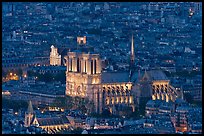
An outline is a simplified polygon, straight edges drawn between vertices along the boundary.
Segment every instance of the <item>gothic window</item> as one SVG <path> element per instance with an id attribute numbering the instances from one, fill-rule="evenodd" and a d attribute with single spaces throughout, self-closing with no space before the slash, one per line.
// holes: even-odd
<path id="1" fill-rule="evenodd" d="M 124 97 L 121 97 L 121 103 L 124 103 Z"/>
<path id="2" fill-rule="evenodd" d="M 153 91 L 155 88 L 154 84 L 152 87 Z"/>
<path id="3" fill-rule="evenodd" d="M 93 74 L 93 60 L 91 60 L 91 74 Z"/>
<path id="4" fill-rule="evenodd" d="M 94 60 L 94 74 L 96 74 L 96 60 Z"/>
<path id="5" fill-rule="evenodd" d="M 102 94 L 103 100 L 106 96 L 106 92 L 105 91 L 107 90 L 103 89 L 103 96 Z"/>
<path id="6" fill-rule="evenodd" d="M 163 87 L 160 89 L 161 93 L 164 93 L 164 91 Z"/>
<path id="7" fill-rule="evenodd" d="M 122 85 L 121 88 L 122 91 L 124 89 Z"/>
<path id="8" fill-rule="evenodd" d="M 156 92 L 159 93 L 159 85 L 157 85 L 157 87 Z"/>
<path id="9" fill-rule="evenodd" d="M 106 104 L 109 105 L 109 98 L 106 99 Z"/>
<path id="10" fill-rule="evenodd" d="M 27 125 L 31 125 L 29 123 L 29 117 L 27 117 Z"/>
<path id="11" fill-rule="evenodd" d="M 111 94 L 110 90 L 108 90 L 108 96 L 112 95 Z"/>
<path id="12" fill-rule="evenodd" d="M 72 59 L 70 59 L 70 71 L 72 71 Z"/>
<path id="13" fill-rule="evenodd" d="M 129 102 L 131 105 L 132 101 L 132 97 L 129 98 Z"/>
<path id="14" fill-rule="evenodd" d="M 85 59 L 85 65 L 84 63 L 85 72 L 84 70 L 85 74 L 87 72 L 86 67 L 86 61 Z"/>
<path id="15" fill-rule="evenodd" d="M 152 93 L 153 94 L 155 94 L 155 90 L 153 88 Z"/>
<path id="16" fill-rule="evenodd" d="M 115 92 L 112 88 L 112 96 L 113 94 L 114 96 Z"/>
<path id="17" fill-rule="evenodd" d="M 129 93 L 129 90 L 127 88 L 126 90 L 126 95 L 130 94 Z"/>
<path id="18" fill-rule="evenodd" d="M 112 104 L 114 104 L 114 97 L 112 97 Z"/>
<path id="19" fill-rule="evenodd" d="M 120 90 L 117 90 L 117 95 L 120 95 Z"/>
<path id="20" fill-rule="evenodd" d="M 123 92 L 122 90 L 122 96 L 126 95 L 125 94 L 124 90 Z"/>
<path id="21" fill-rule="evenodd" d="M 78 57 L 77 60 L 77 72 L 80 72 L 80 61 Z"/>

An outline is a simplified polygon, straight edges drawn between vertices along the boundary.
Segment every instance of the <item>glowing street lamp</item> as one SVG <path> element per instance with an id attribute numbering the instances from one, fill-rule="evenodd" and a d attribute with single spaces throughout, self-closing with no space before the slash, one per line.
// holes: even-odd
<path id="1" fill-rule="evenodd" d="M 10 76 L 14 75 L 12 74 L 14 73 L 10 73 Z"/>

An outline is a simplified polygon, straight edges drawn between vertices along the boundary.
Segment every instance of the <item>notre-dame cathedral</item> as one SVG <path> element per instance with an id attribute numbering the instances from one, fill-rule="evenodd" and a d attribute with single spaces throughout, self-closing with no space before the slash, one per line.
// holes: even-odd
<path id="1" fill-rule="evenodd" d="M 168 101 L 170 100 L 174 101 L 177 96 L 171 93 L 169 82 L 164 73 L 160 71 L 153 71 L 155 72 L 149 71 L 144 73 L 144 77 L 140 77 L 140 72 L 135 71 L 135 65 L 134 42 L 132 35 L 131 47 L 130 66 L 129 72 L 102 72 L 101 60 L 100 55 L 92 52 L 87 51 L 83 51 L 79 49 L 74 51 L 68 52 L 66 57 L 65 55 L 67 69 L 66 74 L 66 95 L 83 97 L 87 97 L 94 102 L 95 112 L 100 114 L 104 109 L 108 109 L 112 114 L 116 114 L 118 110 L 122 107 L 129 107 L 134 113 L 135 108 L 138 104 L 140 99 L 144 97 L 148 97 L 153 99 L 160 99 Z M 158 82 L 152 82 L 156 80 Z"/>

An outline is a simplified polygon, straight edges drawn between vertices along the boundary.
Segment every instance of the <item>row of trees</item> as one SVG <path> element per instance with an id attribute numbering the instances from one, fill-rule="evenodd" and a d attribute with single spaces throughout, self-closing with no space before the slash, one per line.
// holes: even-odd
<path id="1" fill-rule="evenodd" d="M 41 74 L 36 72 L 30 71 L 26 72 L 28 73 L 28 76 L 34 76 L 38 77 L 39 82 L 40 81 L 49 82 L 55 81 L 59 81 L 64 84 L 66 83 L 66 76 L 65 72 L 61 72 L 57 74 L 53 74 L 49 73 Z"/>
<path id="2" fill-rule="evenodd" d="M 62 108 L 66 110 L 80 110 L 84 113 L 91 113 L 93 110 L 94 106 L 93 101 L 89 101 L 88 98 L 84 98 L 76 96 L 77 97 L 66 96 L 64 97 L 57 97 L 54 101 L 51 106 L 58 107 Z"/>
<path id="3" fill-rule="evenodd" d="M 120 117 L 117 115 L 112 115 L 108 109 L 104 110 L 101 114 L 98 114 L 94 112 L 94 105 L 93 101 L 91 101 L 87 98 L 77 97 L 79 96 L 74 97 L 68 96 L 64 96 L 66 97 L 57 97 L 51 105 L 51 106 L 55 107 L 59 107 L 64 109 L 67 110 L 80 110 L 83 112 L 81 113 L 86 113 L 92 116 L 97 117 Z M 141 102 L 143 106 L 141 110 L 138 111 L 137 107 L 136 110 L 136 111 L 132 113 L 132 109 L 129 107 L 124 107 L 123 110 L 120 110 L 121 115 L 124 115 L 129 118 L 139 118 L 145 114 L 144 109 L 147 100 L 142 102 Z"/>
<path id="4" fill-rule="evenodd" d="M 14 111 L 18 111 L 20 109 L 27 109 L 28 105 L 27 101 L 21 100 L 12 100 L 4 98 L 2 98 L 2 108 L 9 109 L 13 109 Z"/>
<path id="5" fill-rule="evenodd" d="M 201 75 L 202 74 L 202 70 L 200 71 L 192 71 L 190 72 L 186 70 L 182 70 L 182 71 L 175 72 L 171 72 L 171 73 L 167 71 L 164 71 L 165 74 L 169 77 L 173 76 L 184 77 L 193 77 L 197 75 Z"/>

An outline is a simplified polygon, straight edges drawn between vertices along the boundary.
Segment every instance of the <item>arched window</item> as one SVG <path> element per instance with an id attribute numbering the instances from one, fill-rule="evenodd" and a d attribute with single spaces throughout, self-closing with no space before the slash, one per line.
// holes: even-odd
<path id="1" fill-rule="evenodd" d="M 72 71 L 72 59 L 70 59 L 70 71 Z"/>
<path id="2" fill-rule="evenodd" d="M 80 64 L 80 61 L 78 57 L 77 59 L 77 72 L 80 72 L 80 66 L 81 68 Z"/>
<path id="3" fill-rule="evenodd" d="M 91 74 L 93 74 L 93 60 L 91 60 Z"/>
<path id="4" fill-rule="evenodd" d="M 129 95 L 129 91 L 130 92 L 127 88 L 125 92 L 126 92 L 126 95 Z"/>
<path id="5" fill-rule="evenodd" d="M 94 60 L 94 74 L 96 74 L 96 62 L 98 61 Z"/>
<path id="6" fill-rule="evenodd" d="M 84 72 L 87 73 L 86 65 L 86 61 L 85 59 L 84 68 Z"/>
<path id="7" fill-rule="evenodd" d="M 106 98 L 106 104 L 109 105 L 110 103 L 109 102 L 109 98 Z"/>
<path id="8" fill-rule="evenodd" d="M 109 89 L 108 91 L 108 96 L 112 95 L 111 94 L 111 91 Z"/>

